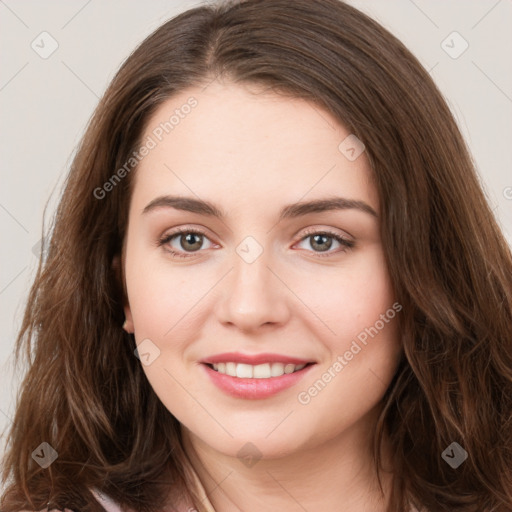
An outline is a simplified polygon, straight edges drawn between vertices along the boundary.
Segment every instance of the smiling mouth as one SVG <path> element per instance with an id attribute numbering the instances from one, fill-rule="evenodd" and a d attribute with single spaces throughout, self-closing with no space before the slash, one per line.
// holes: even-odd
<path id="1" fill-rule="evenodd" d="M 210 364 L 206 363 L 206 365 L 216 372 L 233 377 L 237 377 L 243 379 L 268 379 L 285 375 L 297 372 L 315 363 L 299 364 L 298 365 L 290 363 L 285 364 L 277 362 L 252 365 L 243 363 L 227 362 L 218 362 L 220 363 Z"/>

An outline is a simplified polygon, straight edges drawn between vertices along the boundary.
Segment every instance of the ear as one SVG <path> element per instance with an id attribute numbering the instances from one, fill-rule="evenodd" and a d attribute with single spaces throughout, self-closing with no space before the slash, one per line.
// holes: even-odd
<path id="1" fill-rule="evenodd" d="M 130 333 L 134 333 L 133 319 L 127 296 L 126 288 L 126 284 L 124 278 L 124 272 L 123 274 L 121 255 L 115 255 L 112 261 L 112 266 L 118 286 L 119 293 L 121 294 L 123 303 L 123 308 L 125 317 L 125 321 L 123 324 L 123 328 L 126 332 Z"/>
<path id="2" fill-rule="evenodd" d="M 123 329 L 128 333 L 134 334 L 134 331 L 133 318 L 132 318 L 130 306 L 126 304 L 123 309 L 124 309 L 125 317 L 126 318 L 124 323 L 123 324 Z"/>

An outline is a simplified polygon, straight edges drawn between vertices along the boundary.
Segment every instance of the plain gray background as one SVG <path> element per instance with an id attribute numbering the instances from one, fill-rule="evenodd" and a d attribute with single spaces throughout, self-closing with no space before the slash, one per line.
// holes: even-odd
<path id="1" fill-rule="evenodd" d="M 2 234 L 0 276 L 0 432 L 9 426 L 12 420 L 19 377 L 13 374 L 12 354 L 16 333 L 20 326 L 24 303 L 37 266 L 36 249 L 42 233 L 42 216 L 45 203 L 50 199 L 47 215 L 51 217 L 76 146 L 100 97 L 121 63 L 144 37 L 177 13 L 203 3 L 199 0 L 155 0 L 150 2 L 111 0 L 55 0 L 43 2 L 36 0 L 0 0 L 1 69 L 0 73 L 1 155 L 0 227 Z M 512 246 L 512 0 L 349 0 L 352 4 L 376 19 L 406 44 L 431 74 L 445 96 L 468 143 L 490 202 L 508 240 Z M 52 44 L 59 46 L 50 56 L 44 54 L 52 49 Z M 0 441 L 1 454 L 4 436 Z"/>

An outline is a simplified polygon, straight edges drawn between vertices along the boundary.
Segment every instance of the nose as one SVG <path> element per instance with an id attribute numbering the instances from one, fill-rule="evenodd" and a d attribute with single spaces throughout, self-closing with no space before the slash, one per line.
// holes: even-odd
<path id="1" fill-rule="evenodd" d="M 224 280 L 224 284 L 217 308 L 217 317 L 222 324 L 235 326 L 242 331 L 247 332 L 257 331 L 261 327 L 265 325 L 282 325 L 290 318 L 290 293 L 285 285 L 274 269 L 269 266 L 269 261 L 265 251 L 254 261 L 249 263 L 235 253 L 233 257 L 233 267 Z"/>

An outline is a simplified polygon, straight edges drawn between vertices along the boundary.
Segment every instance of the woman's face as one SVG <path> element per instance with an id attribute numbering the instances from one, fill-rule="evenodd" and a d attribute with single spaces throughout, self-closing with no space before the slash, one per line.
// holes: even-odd
<path id="1" fill-rule="evenodd" d="M 281 456 L 334 440 L 366 417 L 378 405 L 396 370 L 400 351 L 395 321 L 401 306 L 395 302 L 379 233 L 379 199 L 370 178 L 369 162 L 358 141 L 326 111 L 303 100 L 269 94 L 251 94 L 256 89 L 214 82 L 204 89 L 194 87 L 164 102 L 151 118 L 142 140 L 147 148 L 136 172 L 123 257 L 127 291 L 126 328 L 134 331 L 142 366 L 154 391 L 169 410 L 197 441 L 229 456 L 241 455 L 248 446 L 266 458 Z"/>

